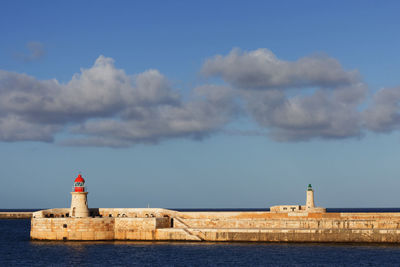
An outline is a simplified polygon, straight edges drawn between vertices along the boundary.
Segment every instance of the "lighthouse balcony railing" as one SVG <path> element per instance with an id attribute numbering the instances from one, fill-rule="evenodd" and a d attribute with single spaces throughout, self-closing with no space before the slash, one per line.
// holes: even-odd
<path id="1" fill-rule="evenodd" d="M 83 192 L 88 192 L 88 186 L 82 186 L 84 187 L 80 187 L 78 188 L 83 188 Z M 72 186 L 72 191 L 75 191 L 75 186 Z"/>

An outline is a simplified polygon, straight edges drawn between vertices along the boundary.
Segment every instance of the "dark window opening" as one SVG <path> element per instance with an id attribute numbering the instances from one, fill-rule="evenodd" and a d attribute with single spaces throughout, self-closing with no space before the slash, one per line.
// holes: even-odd
<path id="1" fill-rule="evenodd" d="M 67 224 L 63 224 L 63 228 L 67 228 Z"/>

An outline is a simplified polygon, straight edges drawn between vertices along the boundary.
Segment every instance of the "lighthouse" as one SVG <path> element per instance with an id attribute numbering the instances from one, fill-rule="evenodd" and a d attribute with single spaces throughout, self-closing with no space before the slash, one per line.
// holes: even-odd
<path id="1" fill-rule="evenodd" d="M 80 173 L 75 180 L 73 188 L 73 192 L 71 192 L 72 198 L 71 202 L 70 217 L 74 217 L 78 218 L 85 217 L 89 217 L 89 211 L 87 201 L 87 196 L 88 192 L 86 192 L 85 187 L 85 181 L 83 177 L 82 177 Z"/>
<path id="2" fill-rule="evenodd" d="M 306 207 L 307 210 L 313 209 L 315 208 L 314 199 L 314 192 L 312 188 L 311 184 L 309 184 L 307 190 Z"/>

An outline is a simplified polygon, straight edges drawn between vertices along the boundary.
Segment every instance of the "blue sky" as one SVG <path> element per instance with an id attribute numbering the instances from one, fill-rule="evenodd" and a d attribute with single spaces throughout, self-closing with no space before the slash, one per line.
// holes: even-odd
<path id="1" fill-rule="evenodd" d="M 0 5 L 0 173 L 0 208 L 44 208 L 69 206 L 72 181 L 80 171 L 86 179 L 89 190 L 89 207 L 142 207 L 146 206 L 171 208 L 266 207 L 278 204 L 304 203 L 306 184 L 312 183 L 316 191 L 316 204 L 327 207 L 399 207 L 397 190 L 400 186 L 399 150 L 400 54 L 399 20 L 397 12 L 400 6 L 397 1 L 251 1 L 204 1 L 197 3 L 184 3 L 180 1 L 149 1 L 145 2 L 117 1 L 76 1 L 62 2 L 3 1 Z"/>

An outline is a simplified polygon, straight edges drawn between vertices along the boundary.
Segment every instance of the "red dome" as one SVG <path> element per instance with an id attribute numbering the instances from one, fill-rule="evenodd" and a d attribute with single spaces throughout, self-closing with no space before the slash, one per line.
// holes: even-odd
<path id="1" fill-rule="evenodd" d="M 80 173 L 77 178 L 76 178 L 74 182 L 76 183 L 77 182 L 81 182 L 85 183 L 85 181 L 81 175 Z"/>

